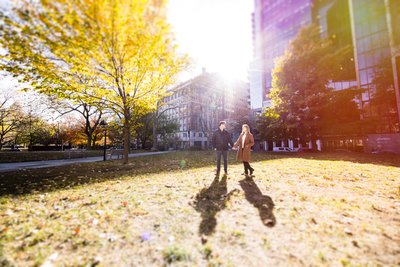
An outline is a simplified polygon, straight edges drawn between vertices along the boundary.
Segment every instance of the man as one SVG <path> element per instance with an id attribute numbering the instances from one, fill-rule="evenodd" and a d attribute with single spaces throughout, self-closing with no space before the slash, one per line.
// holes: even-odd
<path id="1" fill-rule="evenodd" d="M 231 137 L 229 133 L 225 130 L 226 128 L 226 122 L 222 120 L 219 124 L 219 128 L 218 130 L 214 132 L 212 141 L 214 149 L 218 152 L 216 153 L 217 157 L 217 168 L 216 175 L 219 175 L 220 171 L 221 156 L 223 157 L 224 161 L 224 175 L 227 175 L 227 160 L 229 144 L 230 144 L 232 148 L 234 145 L 231 139 Z"/>

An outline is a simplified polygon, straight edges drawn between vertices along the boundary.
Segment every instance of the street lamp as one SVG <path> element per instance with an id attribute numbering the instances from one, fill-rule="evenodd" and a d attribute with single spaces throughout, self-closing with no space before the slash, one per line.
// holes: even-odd
<path id="1" fill-rule="evenodd" d="M 108 125 L 103 119 L 100 123 L 100 125 L 104 130 L 104 146 L 103 161 L 106 161 L 106 142 L 107 134 L 106 136 L 107 131 L 106 126 Z"/>

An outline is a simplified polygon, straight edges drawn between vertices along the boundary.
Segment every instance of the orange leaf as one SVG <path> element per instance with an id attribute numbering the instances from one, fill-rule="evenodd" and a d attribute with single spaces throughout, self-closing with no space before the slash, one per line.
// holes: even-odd
<path id="1" fill-rule="evenodd" d="M 80 228 L 78 227 L 76 227 L 73 232 L 74 237 L 75 236 L 79 234 L 80 230 Z"/>

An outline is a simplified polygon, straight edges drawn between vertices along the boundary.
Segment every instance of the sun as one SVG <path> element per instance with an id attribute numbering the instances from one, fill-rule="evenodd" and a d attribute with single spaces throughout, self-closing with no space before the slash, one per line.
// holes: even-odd
<path id="1" fill-rule="evenodd" d="M 196 64 L 195 68 L 200 74 L 203 67 L 207 68 L 207 72 L 213 72 L 220 73 L 227 80 L 247 80 L 247 70 L 252 57 L 252 36 L 251 13 L 253 9 L 252 1 L 242 0 L 201 1 L 193 0 L 171 0 L 169 3 L 168 19 L 171 24 L 180 51 L 188 54 Z"/>

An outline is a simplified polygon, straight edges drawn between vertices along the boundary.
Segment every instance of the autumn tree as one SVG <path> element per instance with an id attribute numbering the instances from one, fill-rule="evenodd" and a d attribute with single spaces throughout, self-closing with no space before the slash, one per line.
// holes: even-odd
<path id="1" fill-rule="evenodd" d="M 23 115 L 22 109 L 18 103 L 14 102 L 10 96 L 6 94 L 1 94 L 0 97 L 0 150 L 6 145 L 12 143 L 15 139 L 15 133 L 20 126 Z"/>
<path id="2" fill-rule="evenodd" d="M 165 138 L 165 133 L 169 133 L 173 132 L 169 129 L 179 130 L 179 125 L 174 121 L 168 121 L 165 115 L 169 110 L 175 110 L 180 108 L 184 106 L 184 101 L 180 102 L 168 103 L 168 104 L 161 100 L 157 101 L 155 112 L 152 113 L 152 117 L 150 118 L 152 122 L 152 150 L 154 151 L 158 150 L 159 137 L 160 129 L 162 132 L 162 134 Z M 166 128 L 162 129 L 165 124 Z"/>
<path id="3" fill-rule="evenodd" d="M 22 81 L 29 82 L 33 89 L 49 95 L 56 95 L 59 99 L 81 100 L 90 105 L 96 105 L 101 102 L 109 109 L 113 111 L 123 124 L 124 134 L 124 162 L 128 162 L 129 142 L 132 118 L 136 109 L 146 108 L 154 109 L 158 98 L 162 97 L 165 86 L 174 82 L 174 78 L 186 61 L 185 57 L 177 55 L 173 37 L 166 19 L 166 2 L 161 0 L 59 0 L 49 1 L 45 0 L 35 1 L 21 0 L 19 5 L 14 8 L 15 17 L 2 15 L 0 43 L 7 49 L 7 54 L 1 64 L 3 69 L 22 77 Z"/>
<path id="4" fill-rule="evenodd" d="M 160 140 L 165 143 L 169 135 L 175 132 L 179 129 L 179 125 L 177 121 L 169 119 L 163 112 L 160 113 L 152 112 L 142 116 L 138 123 L 139 127 L 135 131 L 137 137 L 141 142 L 142 148 L 147 148 L 147 144 L 151 142 L 153 144 L 152 148 L 154 151 L 154 144 L 157 144 L 156 149 L 158 149 L 158 144 Z M 154 130 L 155 127 L 157 127 L 155 131 Z"/>
<path id="5" fill-rule="evenodd" d="M 94 148 L 100 129 L 100 123 L 104 116 L 107 111 L 104 107 L 104 103 L 99 102 L 95 105 L 89 104 L 82 100 L 75 100 L 73 101 L 65 100 L 59 101 L 61 100 L 57 98 L 52 100 L 51 107 L 59 113 L 59 117 L 62 117 L 66 115 L 71 113 L 75 113 L 79 114 L 82 119 L 82 130 L 86 137 L 86 148 L 89 149 Z"/>
<path id="6" fill-rule="evenodd" d="M 28 144 L 28 148 L 31 150 L 33 146 L 38 145 L 48 145 L 56 142 L 56 135 L 57 131 L 56 126 L 48 122 L 43 118 L 33 112 L 27 112 L 24 116 L 19 118 L 19 126 L 15 134 L 15 143 L 22 144 Z"/>
<path id="7" fill-rule="evenodd" d="M 251 113 L 249 112 L 235 112 L 232 117 L 230 117 L 231 122 L 229 126 L 230 130 L 235 134 L 238 134 L 242 132 L 242 128 L 243 124 L 246 124 L 250 126 L 252 133 L 255 129 L 256 123 L 255 117 L 248 113 Z"/>
<path id="8" fill-rule="evenodd" d="M 76 145 L 80 145 L 87 144 L 87 137 L 83 130 L 85 126 L 86 122 L 81 117 L 77 117 L 72 115 L 64 115 L 63 118 L 63 122 L 60 127 L 59 134 L 59 139 L 61 139 L 64 145 L 69 146 Z M 100 139 L 93 136 L 92 141 L 92 147 L 94 146 L 94 142 Z M 97 127 L 95 135 L 102 136 L 99 132 L 99 128 Z"/>
<path id="9" fill-rule="evenodd" d="M 172 143 L 174 147 L 178 138 L 176 137 L 175 133 L 179 130 L 180 126 L 177 119 L 171 119 L 164 115 L 161 115 L 157 118 L 158 122 L 157 127 L 157 131 L 160 140 L 165 150 L 168 146 L 168 145 Z M 155 137 L 153 135 L 153 141 Z M 158 137 L 157 135 L 157 139 L 158 141 Z"/>
<path id="10" fill-rule="evenodd" d="M 290 136 L 287 131 L 288 130 L 284 123 L 283 119 L 273 108 L 269 107 L 269 108 L 264 109 L 263 113 L 257 118 L 257 122 L 256 127 L 258 133 L 261 138 L 265 140 L 280 140 L 290 138 Z"/>
<path id="11" fill-rule="evenodd" d="M 298 138 L 302 141 L 314 141 L 326 133 L 334 133 L 338 126 L 350 125 L 350 130 L 355 130 L 349 123 L 359 120 L 359 113 L 357 105 L 354 100 L 359 91 L 351 89 L 338 92 L 329 87 L 330 82 L 348 78 L 349 65 L 354 63 L 348 52 L 351 47 L 336 47 L 330 38 L 321 38 L 320 29 L 313 24 L 300 30 L 299 34 L 291 43 L 287 51 L 276 63 L 273 73 L 272 87 L 270 95 L 273 105 L 274 112 L 279 115 L 286 128 L 285 136 L 292 138 Z M 264 115 L 276 125 L 276 118 L 268 111 Z M 337 110 L 336 114 L 332 113 L 333 109 Z"/>
<path id="12" fill-rule="evenodd" d="M 114 146 L 119 147 L 124 144 L 123 125 L 117 120 L 113 120 L 108 124 L 107 128 L 107 132 L 108 136 L 107 136 L 109 143 L 110 141 L 113 145 Z M 141 126 L 135 125 L 135 128 L 137 128 Z"/>

